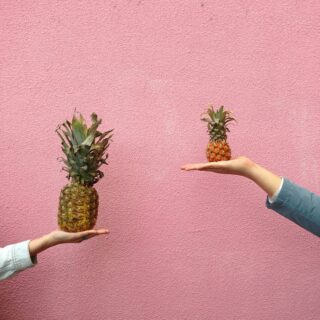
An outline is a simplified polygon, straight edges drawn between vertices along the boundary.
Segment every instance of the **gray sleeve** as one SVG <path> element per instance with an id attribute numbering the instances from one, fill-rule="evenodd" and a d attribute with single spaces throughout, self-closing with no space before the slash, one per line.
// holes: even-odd
<path id="1" fill-rule="evenodd" d="M 275 201 L 272 203 L 270 203 L 267 197 L 266 204 L 267 208 L 271 209 L 277 212 L 300 226 L 305 229 L 318 236 L 320 236 L 320 196 L 313 193 L 306 189 L 299 186 L 287 179 L 284 179 L 283 186 Z"/>

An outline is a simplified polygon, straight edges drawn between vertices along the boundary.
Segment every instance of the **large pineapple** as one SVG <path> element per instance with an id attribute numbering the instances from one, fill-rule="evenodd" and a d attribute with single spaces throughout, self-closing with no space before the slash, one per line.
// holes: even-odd
<path id="1" fill-rule="evenodd" d="M 207 160 L 210 162 L 214 162 L 231 159 L 231 150 L 229 145 L 227 142 L 227 132 L 229 132 L 228 123 L 235 120 L 231 115 L 229 111 L 224 110 L 223 106 L 216 110 L 211 106 L 204 115 L 201 119 L 202 120 L 208 123 L 208 131 L 210 140 L 207 146 L 206 152 Z"/>
<path id="2" fill-rule="evenodd" d="M 62 160 L 65 165 L 62 169 L 68 172 L 67 178 L 71 180 L 69 184 L 65 185 L 61 191 L 59 201 L 58 220 L 58 224 L 61 230 L 72 232 L 77 232 L 92 229 L 95 225 L 97 219 L 99 200 L 98 194 L 93 185 L 99 181 L 104 175 L 99 169 L 103 164 L 107 164 L 108 155 L 106 151 L 109 145 L 109 141 L 112 136 L 112 130 L 101 132 L 97 130 L 102 121 L 94 112 L 91 116 L 92 124 L 88 127 L 82 115 L 77 116 L 74 114 L 72 122 L 67 121 L 57 127 L 56 131 L 61 138 L 62 150 L 65 156 Z"/>

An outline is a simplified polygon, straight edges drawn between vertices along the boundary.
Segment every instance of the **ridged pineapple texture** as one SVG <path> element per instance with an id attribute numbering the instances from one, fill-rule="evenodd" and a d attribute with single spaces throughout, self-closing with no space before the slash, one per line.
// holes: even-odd
<path id="1" fill-rule="evenodd" d="M 231 116 L 231 112 L 224 110 L 224 105 L 215 111 L 211 105 L 200 120 L 207 122 L 207 125 L 209 137 L 209 142 L 206 149 L 206 157 L 209 162 L 214 162 L 226 160 L 231 160 L 231 150 L 229 145 L 227 142 L 227 132 L 229 132 L 228 124 L 232 121 L 236 120 Z"/>
<path id="2" fill-rule="evenodd" d="M 78 115 L 74 114 L 72 121 L 66 121 L 57 127 L 56 131 L 61 139 L 62 150 L 65 156 L 62 160 L 64 164 L 63 170 L 68 173 L 67 178 L 71 181 L 61 191 L 59 200 L 58 219 L 58 224 L 61 230 L 72 232 L 77 232 L 91 229 L 95 226 L 98 213 L 99 199 L 98 194 L 93 185 L 99 181 L 104 175 L 100 168 L 102 165 L 107 164 L 107 160 L 108 156 L 107 151 L 112 134 L 113 129 L 103 132 L 97 130 L 102 121 L 94 112 L 91 116 L 92 124 L 88 127 L 82 115 Z"/>

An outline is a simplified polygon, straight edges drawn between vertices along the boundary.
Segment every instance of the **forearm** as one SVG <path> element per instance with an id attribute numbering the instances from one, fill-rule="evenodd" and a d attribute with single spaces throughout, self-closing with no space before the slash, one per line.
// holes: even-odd
<path id="1" fill-rule="evenodd" d="M 29 249 L 30 255 L 31 257 L 35 256 L 41 252 L 55 245 L 53 241 L 52 240 L 52 236 L 51 238 L 50 234 L 48 234 L 41 237 L 30 241 L 29 244 Z"/>
<path id="2" fill-rule="evenodd" d="M 281 184 L 281 177 L 275 174 L 263 167 L 257 164 L 253 164 L 247 172 L 247 177 L 253 181 L 255 183 L 263 190 L 267 193 L 269 197 L 272 197 L 279 188 Z"/>

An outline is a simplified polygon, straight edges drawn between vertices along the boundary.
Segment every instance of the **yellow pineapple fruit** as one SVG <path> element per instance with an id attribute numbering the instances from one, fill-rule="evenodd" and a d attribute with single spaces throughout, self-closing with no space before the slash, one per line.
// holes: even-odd
<path id="1" fill-rule="evenodd" d="M 61 139 L 62 149 L 65 156 L 62 160 L 65 165 L 62 169 L 68 172 L 67 178 L 72 181 L 62 188 L 59 199 L 58 222 L 60 229 L 69 232 L 77 232 L 91 229 L 95 226 L 97 218 L 99 202 L 99 196 L 93 185 L 99 181 L 104 175 L 99 169 L 103 164 L 107 164 L 108 155 L 106 151 L 109 146 L 109 141 L 112 136 L 111 133 L 113 129 L 105 132 L 101 132 L 97 130 L 102 121 L 94 112 L 91 116 L 92 125 L 88 128 L 82 114 L 78 118 L 75 114 L 71 122 L 67 121 L 57 127 L 56 131 Z"/>
<path id="2" fill-rule="evenodd" d="M 231 150 L 229 145 L 227 142 L 227 132 L 229 132 L 228 123 L 235 120 L 235 119 L 231 117 L 231 112 L 224 110 L 223 106 L 216 110 L 211 106 L 205 113 L 201 120 L 207 122 L 208 131 L 210 139 L 206 151 L 206 157 L 209 162 L 214 162 L 231 159 Z"/>

